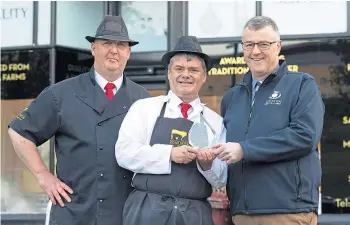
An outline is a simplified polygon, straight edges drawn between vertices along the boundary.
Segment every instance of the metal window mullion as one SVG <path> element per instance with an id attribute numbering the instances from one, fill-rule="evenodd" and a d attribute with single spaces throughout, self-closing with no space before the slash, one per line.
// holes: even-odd
<path id="1" fill-rule="evenodd" d="M 32 33 L 33 31 L 32 36 L 32 45 L 34 46 L 38 45 L 38 23 L 39 5 L 38 1 L 33 1 L 33 28 Z"/>
<path id="2" fill-rule="evenodd" d="M 51 26 L 50 28 L 51 32 L 50 42 L 51 46 L 50 51 L 50 85 L 54 84 L 56 79 L 56 63 L 57 59 L 56 54 L 56 41 L 57 21 L 57 2 L 53 1 L 51 3 Z M 49 169 L 52 174 L 54 174 L 55 168 L 55 137 L 50 138 L 50 146 L 49 165 Z"/>

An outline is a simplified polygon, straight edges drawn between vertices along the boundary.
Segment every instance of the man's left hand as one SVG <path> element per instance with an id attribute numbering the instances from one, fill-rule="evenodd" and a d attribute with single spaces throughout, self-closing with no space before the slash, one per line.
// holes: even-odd
<path id="1" fill-rule="evenodd" d="M 213 150 L 209 149 L 203 149 L 199 151 L 197 155 L 197 160 L 201 167 L 204 171 L 211 169 L 211 168 L 213 161 L 217 156 L 214 152 Z"/>
<path id="2" fill-rule="evenodd" d="M 217 154 L 218 154 L 218 158 L 224 161 L 228 164 L 234 163 L 239 161 L 242 160 L 243 156 L 243 151 L 241 145 L 238 143 L 233 142 L 230 142 L 226 143 L 221 143 L 216 145 L 212 147 L 216 155 Z"/>

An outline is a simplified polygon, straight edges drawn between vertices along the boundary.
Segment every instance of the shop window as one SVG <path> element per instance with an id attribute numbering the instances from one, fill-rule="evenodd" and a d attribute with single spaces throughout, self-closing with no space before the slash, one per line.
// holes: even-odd
<path id="1" fill-rule="evenodd" d="M 33 51 L 14 51 L 1 53 L 1 213 L 44 213 L 47 202 L 47 196 L 40 187 L 35 178 L 16 155 L 7 131 L 7 125 L 20 114 L 41 91 L 48 86 L 50 82 L 49 77 L 49 50 L 37 50 Z M 49 169 L 49 140 L 47 142 L 38 147 L 39 153 L 45 164 Z"/>
<path id="2" fill-rule="evenodd" d="M 56 58 L 57 56 L 56 71 L 56 79 L 55 81 L 56 83 L 61 81 L 78 75 L 84 73 L 89 72 L 92 67 L 94 63 L 94 59 L 90 52 L 88 51 L 78 51 L 67 48 L 58 48 L 57 51 Z"/>
<path id="3" fill-rule="evenodd" d="M 94 1 L 89 2 L 85 1 L 56 1 L 57 7 L 57 44 L 60 45 L 84 49 L 90 49 L 90 43 L 84 37 L 88 35 L 91 36 L 95 36 L 96 30 L 99 25 L 103 19 L 104 13 L 104 2 Z"/>
<path id="4" fill-rule="evenodd" d="M 221 102 L 222 98 L 227 91 L 236 84 L 238 79 L 246 72 L 246 66 L 244 61 L 240 55 L 241 49 L 240 45 L 237 43 L 222 43 L 218 44 L 203 44 L 201 45 L 203 52 L 209 55 L 212 59 L 213 63 L 213 67 L 208 73 L 207 81 L 204 84 L 200 92 L 201 100 L 205 103 L 209 105 L 213 110 L 220 114 L 220 110 Z"/>
<path id="5" fill-rule="evenodd" d="M 245 2 L 221 2 L 218 4 L 217 2 L 189 1 L 188 4 L 188 33 L 191 35 L 197 36 L 197 38 L 213 38 L 232 37 L 236 37 L 241 36 L 242 30 L 244 26 L 246 21 L 255 16 L 256 12 L 255 1 L 248 2 L 244 1 Z"/>
<path id="6" fill-rule="evenodd" d="M 46 45 L 50 44 L 51 40 L 50 41 L 51 35 L 51 1 L 38 1 L 38 45 Z"/>
<path id="7" fill-rule="evenodd" d="M 132 52 L 142 52 L 159 51 L 163 51 L 167 50 L 167 35 L 168 29 L 167 24 L 168 10 L 167 1 L 152 2 L 138 1 L 121 1 L 121 13 L 128 29 L 129 37 L 134 40 L 141 42 L 132 48 Z"/>
<path id="8" fill-rule="evenodd" d="M 278 25 L 281 35 L 295 35 L 318 34 L 343 33 L 347 31 L 347 1 L 341 1 L 334 2 L 328 1 L 282 1 L 278 2 L 266 1 L 262 1 L 262 15 L 271 17 Z"/>

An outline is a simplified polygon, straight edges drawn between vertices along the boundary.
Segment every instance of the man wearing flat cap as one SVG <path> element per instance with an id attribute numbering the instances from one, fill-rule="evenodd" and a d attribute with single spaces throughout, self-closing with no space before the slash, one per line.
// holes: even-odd
<path id="1" fill-rule="evenodd" d="M 211 207 L 207 199 L 212 194 L 212 189 L 224 186 L 226 182 L 226 176 L 217 174 L 225 174 L 226 170 L 225 163 L 217 159 L 210 149 L 197 147 L 193 145 L 189 137 L 194 124 L 202 127 L 207 135 L 200 138 L 206 138 L 208 143 L 213 143 L 224 140 L 226 131 L 222 124 L 222 118 L 216 113 L 201 103 L 198 94 L 202 85 L 206 81 L 207 73 L 212 67 L 212 63 L 210 57 L 203 53 L 195 36 L 184 36 L 179 39 L 174 50 L 167 53 L 162 57 L 162 62 L 168 70 L 168 78 L 171 89 L 167 96 L 161 96 L 138 100 L 132 105 L 123 122 L 119 132 L 119 137 L 115 148 L 116 160 L 120 166 L 134 172 L 132 184 L 135 189 L 129 196 L 124 208 L 123 225 L 214 225 Z"/>
<path id="2" fill-rule="evenodd" d="M 114 149 L 120 126 L 130 106 L 137 100 L 150 96 L 146 90 L 128 79 L 122 74 L 130 55 L 131 47 L 139 42 L 129 39 L 128 32 L 122 17 L 118 16 L 106 16 L 100 24 L 94 37 L 89 36 L 85 37 L 91 44 L 91 52 L 94 57 L 94 65 L 89 72 L 53 85 L 47 88 L 14 120 L 9 125 L 9 134 L 12 140 L 15 151 L 36 178 L 41 187 L 48 195 L 52 203 L 49 225 L 111 225 L 122 224 L 122 210 L 127 197 L 132 190 L 131 185 L 132 172 L 119 167 L 114 158 Z M 51 174 L 44 164 L 39 155 L 36 147 L 48 140 L 55 135 L 56 167 L 57 177 Z"/>

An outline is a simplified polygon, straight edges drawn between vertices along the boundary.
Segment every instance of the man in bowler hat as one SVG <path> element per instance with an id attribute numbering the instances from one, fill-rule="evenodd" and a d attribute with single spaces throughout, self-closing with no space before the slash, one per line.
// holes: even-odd
<path id="1" fill-rule="evenodd" d="M 211 207 L 207 199 L 212 194 L 212 188 L 222 187 L 226 182 L 225 175 L 219 178 L 219 174 L 226 174 L 226 163 L 216 158 L 213 151 L 195 148 L 189 140 L 190 131 L 194 123 L 198 126 L 202 127 L 207 135 L 202 135 L 201 138 L 206 138 L 208 143 L 213 143 L 224 140 L 226 132 L 222 122 L 222 118 L 216 113 L 201 103 L 198 94 L 207 77 L 207 71 L 211 70 L 212 64 L 210 57 L 203 52 L 195 36 L 184 36 L 179 39 L 173 51 L 166 53 L 162 58 L 162 62 L 168 70 L 168 78 L 171 89 L 167 96 L 161 96 L 138 100 L 130 109 L 122 124 L 115 150 L 116 160 L 120 166 L 135 173 L 132 183 L 135 189 L 128 198 L 125 205 L 123 216 L 123 225 L 214 225 Z"/>
<path id="2" fill-rule="evenodd" d="M 33 174 L 42 188 L 48 195 L 52 203 L 49 225 L 111 225 L 122 224 L 122 212 L 125 201 L 132 190 L 130 183 L 133 174 L 129 171 L 119 167 L 114 158 L 114 149 L 120 126 L 130 106 L 138 99 L 149 97 L 149 93 L 142 87 L 126 78 L 123 72 L 130 55 L 131 47 L 139 42 L 129 39 L 128 31 L 121 16 L 105 16 L 94 36 L 85 37 L 91 44 L 91 52 L 94 57 L 94 64 L 90 71 L 46 88 L 21 114 L 9 124 L 9 133 L 16 153 Z M 44 164 L 39 155 L 36 147 L 48 140 L 55 135 L 55 148 L 57 160 L 57 177 L 50 173 Z"/>

